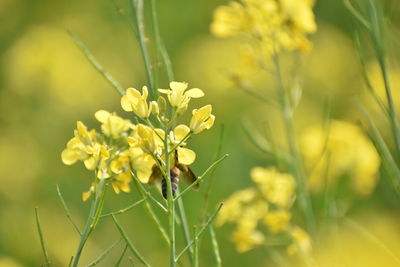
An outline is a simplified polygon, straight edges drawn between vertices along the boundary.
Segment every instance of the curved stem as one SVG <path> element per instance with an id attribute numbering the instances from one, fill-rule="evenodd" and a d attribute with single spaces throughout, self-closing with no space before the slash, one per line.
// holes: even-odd
<path id="1" fill-rule="evenodd" d="M 300 207 L 304 213 L 307 223 L 308 231 L 314 235 L 315 233 L 315 224 L 313 210 L 311 205 L 311 201 L 305 185 L 305 177 L 304 170 L 302 164 L 295 134 L 293 120 L 292 111 L 287 90 L 284 85 L 282 76 L 280 63 L 278 54 L 273 54 L 273 60 L 275 65 L 278 90 L 282 115 L 286 133 L 287 140 L 292 158 L 291 168 L 297 184 L 298 185 L 299 203 Z"/>

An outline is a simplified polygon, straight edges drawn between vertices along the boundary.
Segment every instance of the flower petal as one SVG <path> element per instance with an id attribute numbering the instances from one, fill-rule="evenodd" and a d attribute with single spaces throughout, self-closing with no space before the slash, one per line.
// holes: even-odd
<path id="1" fill-rule="evenodd" d="M 171 90 L 167 89 L 158 89 L 159 92 L 165 94 L 170 94 L 171 92 Z"/>
<path id="2" fill-rule="evenodd" d="M 127 96 L 123 96 L 121 99 L 121 105 L 123 109 L 123 110 L 128 111 L 133 111 L 132 106 L 130 101 L 129 101 Z"/>
<path id="3" fill-rule="evenodd" d="M 188 85 L 187 83 L 183 82 L 170 82 L 170 88 L 174 91 L 178 91 L 182 92 L 187 89 Z"/>
<path id="4" fill-rule="evenodd" d="M 179 124 L 173 131 L 175 140 L 177 141 L 181 141 L 187 136 L 190 131 L 190 128 L 187 126 L 183 124 Z"/>
<path id="5" fill-rule="evenodd" d="M 102 123 L 106 123 L 108 119 L 111 115 L 111 113 L 107 111 L 103 110 L 100 110 L 95 113 L 95 117 L 98 121 Z"/>
<path id="6" fill-rule="evenodd" d="M 198 88 L 195 88 L 188 90 L 185 94 L 190 97 L 193 98 L 199 98 L 204 96 L 204 92 L 200 89 Z"/>
<path id="7" fill-rule="evenodd" d="M 179 163 L 181 163 L 185 165 L 189 165 L 193 163 L 195 160 L 196 156 L 195 152 L 191 150 L 186 148 L 178 147 L 177 149 L 178 155 L 178 159 Z"/>

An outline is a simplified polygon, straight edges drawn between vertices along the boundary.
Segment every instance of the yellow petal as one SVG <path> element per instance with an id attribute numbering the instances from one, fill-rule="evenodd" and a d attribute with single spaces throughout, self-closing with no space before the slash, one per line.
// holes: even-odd
<path id="1" fill-rule="evenodd" d="M 165 94 L 170 94 L 171 92 L 171 90 L 167 89 L 158 89 L 159 92 Z"/>
<path id="2" fill-rule="evenodd" d="M 139 101 L 142 97 L 139 91 L 134 88 L 128 88 L 126 92 L 126 95 L 129 101 L 134 105 Z"/>
<path id="3" fill-rule="evenodd" d="M 198 88 L 195 88 L 188 90 L 185 94 L 190 97 L 193 98 L 199 98 L 204 96 L 204 92 L 200 89 Z"/>
<path id="4" fill-rule="evenodd" d="M 180 141 L 184 139 L 188 134 L 190 132 L 190 128 L 187 126 L 183 124 L 176 126 L 173 132 L 175 140 Z"/>
<path id="5" fill-rule="evenodd" d="M 94 170 L 96 166 L 94 165 L 96 165 L 96 161 L 95 161 L 94 157 L 89 157 L 91 158 L 86 159 L 84 162 L 85 167 L 89 170 Z"/>
<path id="6" fill-rule="evenodd" d="M 119 183 L 117 182 L 112 182 L 112 186 L 116 194 L 119 194 L 120 192 Z"/>
<path id="7" fill-rule="evenodd" d="M 121 99 L 121 105 L 123 109 L 123 110 L 127 111 L 131 111 L 133 110 L 130 101 L 129 101 L 127 96 L 123 96 Z"/>
<path id="8" fill-rule="evenodd" d="M 215 120 L 215 116 L 214 115 L 210 115 L 209 119 L 206 121 L 205 125 L 206 129 L 210 129 L 213 125 Z"/>
<path id="9" fill-rule="evenodd" d="M 90 197 L 92 192 L 91 191 L 90 189 L 89 191 L 85 192 L 82 193 L 82 200 L 84 201 L 88 201 L 86 200 L 90 198 L 88 197 Z"/>
<path id="10" fill-rule="evenodd" d="M 142 99 L 146 100 L 148 96 L 148 90 L 147 86 L 143 86 L 142 89 L 142 96 L 143 94 Z"/>
<path id="11" fill-rule="evenodd" d="M 107 122 L 108 119 L 111 115 L 111 113 L 107 111 L 103 110 L 100 110 L 95 113 L 95 117 L 99 122 L 103 123 Z"/>
<path id="12" fill-rule="evenodd" d="M 189 149 L 180 147 L 178 149 L 177 147 L 178 157 L 179 162 L 185 165 L 189 165 L 192 164 L 195 160 L 196 156 L 195 152 Z"/>
<path id="13" fill-rule="evenodd" d="M 137 176 L 139 180 L 142 183 L 146 183 L 144 184 L 148 183 L 151 173 L 151 169 L 148 170 L 150 171 L 137 171 Z"/>
<path id="14" fill-rule="evenodd" d="M 66 149 L 62 151 L 61 158 L 63 163 L 67 165 L 71 165 L 75 163 L 78 159 L 79 161 L 79 154 L 76 153 L 76 151 L 68 149 Z"/>
<path id="15" fill-rule="evenodd" d="M 174 91 L 178 91 L 182 92 L 187 88 L 188 84 L 183 82 L 170 82 L 170 88 Z"/>

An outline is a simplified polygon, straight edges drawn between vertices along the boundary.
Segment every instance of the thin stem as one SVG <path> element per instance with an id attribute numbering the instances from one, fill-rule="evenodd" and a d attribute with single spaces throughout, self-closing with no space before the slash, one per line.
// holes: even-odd
<path id="1" fill-rule="evenodd" d="M 194 267 L 198 267 L 199 265 L 199 255 L 198 257 L 199 251 L 199 243 L 198 230 L 196 226 L 194 228 L 194 240 L 193 244 L 194 256 L 193 265 Z"/>
<path id="2" fill-rule="evenodd" d="M 152 207 L 149 202 L 147 198 L 146 199 L 144 205 L 145 208 L 147 212 L 150 216 L 156 225 L 158 230 L 159 230 L 163 238 L 167 243 L 168 244 L 170 243 L 169 238 L 164 228 L 161 224 Z M 133 179 L 135 185 L 138 191 L 142 198 L 145 198 L 146 196 L 147 191 L 146 191 L 142 188 L 140 183 L 138 179 L 135 176 L 135 179 Z"/>
<path id="3" fill-rule="evenodd" d="M 127 207 L 123 209 L 113 212 L 101 215 L 101 219 L 103 217 L 107 217 L 113 215 L 118 215 L 126 212 L 130 210 L 144 202 L 147 198 L 148 197 L 145 197 L 139 200 Z"/>
<path id="4" fill-rule="evenodd" d="M 309 195 L 306 187 L 304 183 L 305 177 L 303 168 L 299 152 L 294 129 L 292 113 L 292 109 L 290 105 L 289 98 L 287 90 L 284 85 L 282 76 L 280 63 L 278 54 L 273 54 L 273 60 L 275 65 L 278 90 L 282 115 L 286 133 L 287 140 L 289 147 L 290 153 L 292 156 L 292 162 L 291 167 L 298 187 L 299 197 L 299 203 L 300 207 L 303 211 L 307 221 L 308 231 L 313 235 L 315 235 L 315 224 L 313 212 Z"/>
<path id="5" fill-rule="evenodd" d="M 167 197 L 168 211 L 169 233 L 170 246 L 169 253 L 170 267 L 176 267 L 175 256 L 175 218 L 174 220 L 175 212 L 175 208 L 172 189 L 171 175 L 170 171 L 171 167 L 170 164 L 170 160 L 168 148 L 169 147 L 168 140 L 168 135 L 165 135 L 164 141 L 165 153 L 166 157 L 165 161 L 166 169 L 166 177 L 163 178 L 166 179 L 167 187 Z M 169 132 L 169 128 L 168 131 L 165 132 Z"/>
<path id="6" fill-rule="evenodd" d="M 215 212 L 211 215 L 203 227 L 197 233 L 195 237 L 195 238 L 199 238 L 207 227 L 210 226 L 221 209 L 223 205 L 221 202 Z M 182 255 L 192 246 L 195 241 L 195 239 L 193 239 L 178 255 L 176 258 L 176 263 Z"/>
<path id="7" fill-rule="evenodd" d="M 148 40 L 145 34 L 144 15 L 144 5 L 143 0 L 131 0 L 132 9 L 135 15 L 135 21 L 134 26 L 135 24 L 138 39 L 146 70 L 147 77 L 151 88 L 150 92 L 151 92 L 152 99 L 157 99 L 158 93 L 156 87 L 155 89 L 155 84 L 153 72 L 153 68 L 151 64 L 151 61 L 147 45 Z"/>
<path id="8" fill-rule="evenodd" d="M 216 267 L 220 267 L 222 266 L 222 262 L 219 250 L 219 247 L 215 232 L 213 225 L 210 225 L 209 229 L 212 242 L 213 250 L 216 261 Z"/>
<path id="9" fill-rule="evenodd" d="M 115 215 L 111 215 L 114 221 L 114 222 L 118 229 L 121 235 L 124 239 L 128 247 L 138 260 L 144 264 L 146 266 L 150 266 L 150 265 L 143 257 L 134 246 L 127 235 L 125 231 L 120 224 L 116 218 Z"/>
<path id="10" fill-rule="evenodd" d="M 44 240 L 43 232 L 42 232 L 40 220 L 39 218 L 38 207 L 35 207 L 35 215 L 37 227 L 38 232 L 40 240 L 42 250 L 44 255 L 45 261 L 44 266 L 50 266 L 50 262 L 48 254 Z"/>
<path id="11" fill-rule="evenodd" d="M 154 34 L 155 42 L 157 50 L 159 56 L 161 56 L 164 66 L 165 66 L 168 79 L 170 82 L 173 81 L 174 73 L 173 75 L 172 65 L 168 54 L 164 44 L 161 37 L 159 27 L 157 11 L 156 4 L 156 0 L 151 0 L 151 7 L 152 21 Z"/>
<path id="12" fill-rule="evenodd" d="M 114 267 L 119 267 L 121 263 L 128 248 L 128 246 L 126 243 L 124 250 L 123 249 L 122 253 Z"/>
<path id="13" fill-rule="evenodd" d="M 90 51 L 78 37 L 71 32 L 68 31 L 69 34 L 71 38 L 77 46 L 82 52 L 95 69 L 113 86 L 121 95 L 125 95 L 125 91 L 124 89 L 121 85 L 111 74 L 107 72 Z"/>
<path id="14" fill-rule="evenodd" d="M 209 166 L 203 174 L 197 178 L 197 180 L 188 186 L 181 192 L 175 197 L 174 201 L 175 201 L 180 198 L 190 189 L 203 181 L 204 178 L 220 163 L 226 158 L 230 155 L 228 154 L 223 155 L 220 159 L 216 160 L 213 164 Z"/>
<path id="15" fill-rule="evenodd" d="M 189 244 L 191 238 L 189 230 L 189 228 L 185 211 L 184 204 L 181 197 L 177 200 L 178 202 L 178 208 L 181 220 L 182 231 L 183 231 L 184 236 L 186 245 Z M 189 249 L 188 254 L 189 260 L 193 265 L 193 250 L 191 249 Z M 179 189 L 178 192 L 179 194 Z"/>
<path id="16" fill-rule="evenodd" d="M 109 247 L 97 258 L 92 262 L 85 267 L 90 267 L 95 266 L 103 260 L 113 249 L 116 246 L 121 242 L 121 239 L 114 243 Z"/>
<path id="17" fill-rule="evenodd" d="M 96 218 L 98 213 L 101 212 L 102 205 L 99 205 L 102 201 L 104 197 L 104 191 L 105 187 L 106 179 L 100 179 L 100 181 L 98 187 L 97 187 L 95 196 L 93 198 L 88 218 L 83 232 L 82 233 L 79 245 L 76 252 L 75 257 L 74 255 L 73 267 L 77 267 L 79 262 L 82 251 L 87 240 L 94 228 L 96 224 L 95 223 Z"/>
<path id="18" fill-rule="evenodd" d="M 143 194 L 144 197 L 146 197 L 151 200 L 159 207 L 165 212 L 167 212 L 168 211 L 166 207 L 156 199 L 155 198 L 149 191 L 147 191 L 139 181 L 136 175 L 132 172 L 133 176 L 135 177 L 135 181 L 137 181 L 137 185 L 140 189 Z"/>
<path id="19" fill-rule="evenodd" d="M 58 185 L 56 186 L 57 190 L 57 193 L 63 206 L 65 213 L 68 219 L 71 223 L 79 235 L 82 235 L 81 232 L 78 227 L 73 220 L 70 213 L 67 205 L 62 195 Z"/>

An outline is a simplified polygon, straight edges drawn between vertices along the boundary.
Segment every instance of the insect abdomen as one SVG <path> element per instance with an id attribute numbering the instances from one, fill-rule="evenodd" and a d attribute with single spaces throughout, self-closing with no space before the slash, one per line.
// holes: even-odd
<path id="1" fill-rule="evenodd" d="M 175 192 L 176 192 L 178 188 L 179 178 L 180 172 L 178 168 L 174 167 L 170 170 L 170 175 L 172 191 L 172 195 L 175 196 Z M 162 194 L 165 199 L 167 199 L 167 185 L 165 177 L 162 181 Z"/>

